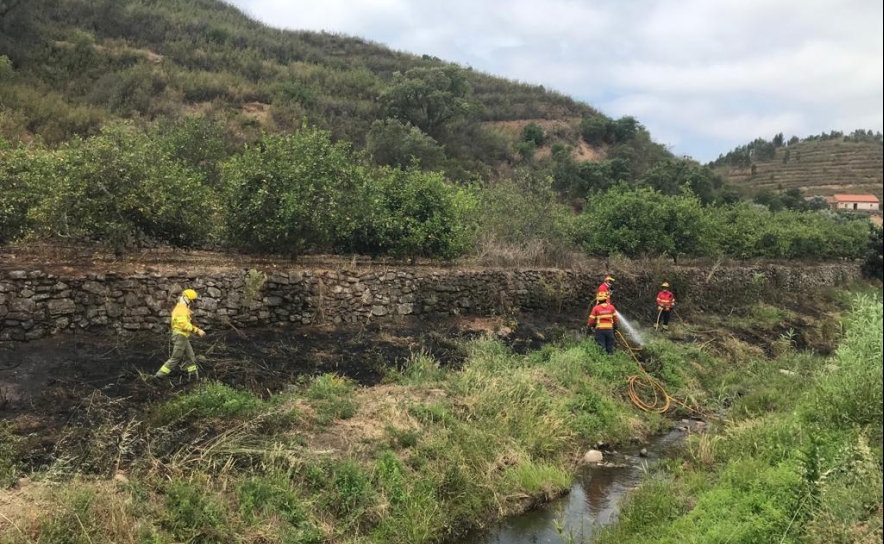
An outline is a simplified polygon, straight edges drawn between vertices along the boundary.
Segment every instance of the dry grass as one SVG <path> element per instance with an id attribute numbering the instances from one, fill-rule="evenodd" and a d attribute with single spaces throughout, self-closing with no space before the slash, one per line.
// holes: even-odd
<path id="1" fill-rule="evenodd" d="M 484 237 L 478 242 L 473 256 L 469 260 L 469 264 L 474 266 L 494 268 L 555 268 L 567 270 L 583 271 L 591 269 L 591 261 L 581 252 L 575 249 L 554 245 L 542 240 L 532 240 L 521 243 L 504 243 L 489 237 Z"/>

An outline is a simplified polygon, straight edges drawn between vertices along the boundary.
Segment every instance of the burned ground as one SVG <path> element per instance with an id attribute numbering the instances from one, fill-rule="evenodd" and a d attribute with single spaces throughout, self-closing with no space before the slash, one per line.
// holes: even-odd
<path id="1" fill-rule="evenodd" d="M 102 460 L 102 465 L 69 467 L 82 472 L 109 475 L 127 460 L 100 455 L 77 455 L 80 448 L 94 447 L 96 432 L 119 441 L 132 434 L 126 426 L 140 420 L 155 406 L 196 386 L 173 380 L 171 384 L 153 385 L 144 379 L 154 373 L 169 355 L 168 335 L 135 335 L 124 337 L 108 335 L 59 335 L 27 343 L 0 345 L 0 416 L 5 422 L 0 430 L 18 436 L 17 462 L 21 468 L 35 469 L 57 463 L 62 453 L 75 460 Z M 200 362 L 202 378 L 266 396 L 320 374 L 333 373 L 350 379 L 363 386 L 377 386 L 391 368 L 399 368 L 415 354 L 429 354 L 442 366 L 457 368 L 466 360 L 465 340 L 490 334 L 522 354 L 566 337 L 573 337 L 583 323 L 585 308 L 574 306 L 559 314 L 526 314 L 492 317 L 405 318 L 354 325 L 277 326 L 260 328 L 216 330 L 192 342 Z M 792 306 L 760 323 L 749 308 L 731 315 L 691 314 L 686 308 L 676 319 L 670 337 L 676 341 L 693 343 L 736 359 L 773 354 L 785 341 L 793 348 L 826 352 L 836 343 L 839 332 L 835 316 L 823 315 L 820 305 Z M 653 322 L 649 314 L 633 318 L 647 332 Z M 114 451 L 120 444 L 111 442 L 107 446 Z M 190 440 L 186 433 L 176 440 Z"/>
<path id="2" fill-rule="evenodd" d="M 262 328 L 217 330 L 193 342 L 204 378 L 265 396 L 318 374 L 333 373 L 370 387 L 379 383 L 390 368 L 399 368 L 415 354 L 427 353 L 444 366 L 457 368 L 466 360 L 464 340 L 492 334 L 517 352 L 528 352 L 578 327 L 580 315 L 520 315 L 518 322 L 511 318 L 448 318 L 432 321 L 410 318 L 360 325 L 279 326 Z M 0 414 L 13 434 L 26 438 L 18 462 L 35 469 L 56 459 L 63 439 L 67 453 L 77 446 L 70 443 L 71 436 L 81 436 L 100 426 L 119 425 L 143 415 L 151 406 L 193 387 L 174 378 L 169 384 L 154 385 L 144 380 L 158 369 L 168 355 L 169 345 L 167 335 L 135 335 L 127 336 L 85 335 L 59 335 L 37 341 L 0 346 Z"/>

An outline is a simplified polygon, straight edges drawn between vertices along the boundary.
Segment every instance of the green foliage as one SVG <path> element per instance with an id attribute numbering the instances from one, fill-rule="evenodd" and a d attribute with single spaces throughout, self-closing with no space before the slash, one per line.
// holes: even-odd
<path id="1" fill-rule="evenodd" d="M 704 204 L 709 204 L 714 201 L 718 191 L 724 184 L 722 178 L 710 169 L 690 160 L 684 159 L 668 159 L 660 163 L 646 174 L 641 180 L 641 184 L 654 189 L 666 195 L 679 195 L 687 188 Z"/>
<path id="2" fill-rule="evenodd" d="M 50 190 L 32 211 L 33 216 L 49 234 L 65 236 L 84 236 L 105 240 L 118 250 L 143 237 L 169 243 L 176 246 L 191 246 L 205 240 L 211 230 L 213 213 L 216 208 L 214 195 L 205 187 L 200 173 L 173 159 L 148 135 L 133 127 L 122 125 L 106 128 L 98 137 L 74 141 L 53 154 L 55 166 L 42 172 L 45 177 L 32 181 Z"/>
<path id="3" fill-rule="evenodd" d="M 691 441 L 689 460 L 655 470 L 624 506 L 619 523 L 598 537 L 600 543 L 744 542 L 858 542 L 880 530 L 881 481 L 881 394 L 882 308 L 879 294 L 873 298 L 861 296 L 855 302 L 847 334 L 835 357 L 828 361 L 809 353 L 752 362 L 745 368 L 717 376 L 707 365 L 703 372 L 724 383 L 737 382 L 748 392 L 733 405 L 722 432 L 699 436 Z M 780 372 L 781 368 L 791 369 L 791 376 Z"/>
<path id="4" fill-rule="evenodd" d="M 379 172 L 376 186 L 372 192 L 375 205 L 380 198 L 379 214 L 372 223 L 378 227 L 372 233 L 363 229 L 355 235 L 357 249 L 370 253 L 383 252 L 402 257 L 439 257 L 445 259 L 452 259 L 466 253 L 470 248 L 473 226 L 466 220 L 475 205 L 474 197 L 469 191 L 449 185 L 440 173 L 420 171 L 414 168 L 406 170 L 388 170 Z"/>
<path id="5" fill-rule="evenodd" d="M 444 157 L 443 150 L 433 138 L 424 133 L 418 128 L 395 119 L 378 120 L 373 123 L 366 137 L 366 150 L 373 159 L 376 164 L 404 168 L 410 166 L 415 160 L 419 163 L 421 168 L 431 170 L 439 166 Z"/>
<path id="6" fill-rule="evenodd" d="M 599 146 L 608 141 L 613 134 L 612 120 L 606 117 L 599 115 L 593 115 L 583 119 L 580 124 L 580 131 L 584 140 L 591 145 Z"/>
<path id="7" fill-rule="evenodd" d="M 352 382 L 332 374 L 324 374 L 313 379 L 305 393 L 309 403 L 314 408 L 317 424 L 324 426 L 336 419 L 348 419 L 354 416 L 358 407 L 354 397 L 355 387 Z"/>
<path id="8" fill-rule="evenodd" d="M 469 250 L 470 226 L 463 221 L 473 202 L 468 192 L 449 185 L 439 173 L 423 172 L 416 168 L 400 169 L 373 169 L 360 163 L 344 144 L 331 142 L 329 132 L 305 129 L 290 136 L 265 136 L 258 147 L 250 148 L 224 165 L 224 178 L 228 193 L 228 230 L 233 241 L 245 247 L 295 255 L 310 251 L 347 251 L 374 254 L 386 253 L 403 257 L 430 257 L 453 258 Z"/>
<path id="9" fill-rule="evenodd" d="M 533 143 L 535 147 L 543 146 L 545 138 L 542 127 L 536 123 L 532 122 L 525 125 L 522 132 L 522 142 Z"/>
<path id="10" fill-rule="evenodd" d="M 432 357 L 429 353 L 423 352 L 411 354 L 403 366 L 401 370 L 391 370 L 388 374 L 388 378 L 392 381 L 405 385 L 418 385 L 430 383 L 441 380 L 445 374 L 444 370 L 440 367 L 439 362 Z"/>
<path id="11" fill-rule="evenodd" d="M 255 522 L 263 516 L 268 514 L 278 516 L 296 527 L 308 525 L 308 518 L 304 510 L 302 498 L 293 490 L 289 479 L 284 476 L 266 477 L 253 477 L 245 479 L 237 485 L 237 494 L 240 513 L 250 522 Z"/>
<path id="12" fill-rule="evenodd" d="M 30 211 L 52 190 L 44 183 L 53 179 L 55 162 L 50 154 L 41 149 L 29 150 L 22 147 L 14 149 L 5 149 L 0 144 L 0 193 L 3 197 L 0 201 L 0 245 L 16 239 L 29 232 L 36 225 Z"/>
<path id="13" fill-rule="evenodd" d="M 0 427 L 0 490 L 4 490 L 17 482 L 19 473 L 16 461 L 16 446 L 19 441 L 14 435 L 8 425 L 4 423 Z"/>
<path id="14" fill-rule="evenodd" d="M 884 385 L 881 380 L 884 373 L 881 354 L 884 350 L 884 337 L 880 334 L 883 327 L 881 299 L 863 296 L 855 301 L 846 335 L 837 353 L 837 369 L 824 380 L 819 381 L 813 395 L 808 398 L 804 413 L 808 419 L 827 425 L 842 428 L 854 426 L 871 428 L 879 441 L 884 423 L 882 412 Z"/>
<path id="15" fill-rule="evenodd" d="M 581 217 L 580 238 L 585 249 L 590 255 L 603 255 L 622 254 L 629 257 L 656 255 L 668 255 L 674 257 L 681 255 L 703 255 L 709 251 L 708 236 L 709 218 L 697 199 L 691 195 L 668 197 L 651 189 L 633 190 L 621 185 L 591 200 Z"/>
<path id="16" fill-rule="evenodd" d="M 153 413 L 153 419 L 156 424 L 163 425 L 182 419 L 196 420 L 200 419 L 221 418 L 227 419 L 239 417 L 252 413 L 262 405 L 262 401 L 247 391 L 233 389 L 221 383 L 213 382 L 193 392 L 185 394 L 158 406 Z"/>
<path id="17" fill-rule="evenodd" d="M 247 148 L 243 154 L 232 158 L 223 165 L 222 175 L 227 192 L 227 228 L 232 241 L 239 245 L 259 250 L 296 255 L 301 254 L 309 249 L 328 250 L 333 246 L 342 231 L 360 218 L 362 197 L 368 182 L 368 171 L 356 163 L 345 144 L 332 142 L 329 133 L 313 129 L 305 129 L 288 136 L 265 136 L 258 145 Z"/>
<path id="18" fill-rule="evenodd" d="M 178 539 L 190 542 L 207 544 L 227 540 L 233 537 L 230 531 L 227 513 L 222 505 L 202 485 L 177 479 L 169 483 L 165 490 L 166 507 L 162 526 Z"/>
<path id="19" fill-rule="evenodd" d="M 867 252 L 862 267 L 863 274 L 867 277 L 871 278 L 884 279 L 884 233 L 881 226 L 872 225 L 870 229 Z"/>
<path id="20" fill-rule="evenodd" d="M 431 135 L 438 135 L 445 127 L 470 115 L 476 108 L 470 99 L 472 89 L 463 70 L 454 66 L 426 68 L 413 68 L 402 74 L 397 72 L 390 87 L 380 94 L 380 99 L 388 115 L 414 126 Z"/>

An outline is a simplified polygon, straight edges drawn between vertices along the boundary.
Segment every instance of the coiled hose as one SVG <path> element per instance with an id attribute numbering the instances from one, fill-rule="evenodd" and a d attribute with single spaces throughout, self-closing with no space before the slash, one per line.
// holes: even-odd
<path id="1" fill-rule="evenodd" d="M 618 338 L 636 362 L 640 370 L 640 374 L 631 375 L 627 377 L 628 385 L 627 391 L 630 399 L 638 408 L 646 412 L 665 413 L 671 406 L 673 399 L 668 394 L 660 382 L 645 371 L 634 350 L 629 344 L 620 331 L 615 331 Z M 646 393 L 650 392 L 649 396 L 653 397 L 653 401 L 645 401 L 639 393 Z"/>

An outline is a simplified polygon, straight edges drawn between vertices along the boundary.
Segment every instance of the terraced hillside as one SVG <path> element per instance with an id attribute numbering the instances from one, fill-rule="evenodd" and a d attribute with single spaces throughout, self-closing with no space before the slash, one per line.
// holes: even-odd
<path id="1" fill-rule="evenodd" d="M 884 196 L 882 188 L 884 181 L 884 155 L 882 145 L 877 142 L 854 142 L 841 139 L 803 141 L 776 148 L 773 159 L 754 161 L 751 166 L 741 167 L 726 165 L 714 168 L 730 181 L 754 192 L 766 189 L 775 191 L 796 188 L 802 189 L 806 194 L 826 196 L 838 193 L 861 194 L 874 194 L 880 199 Z"/>

